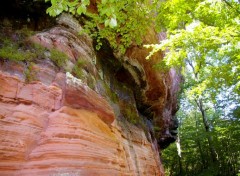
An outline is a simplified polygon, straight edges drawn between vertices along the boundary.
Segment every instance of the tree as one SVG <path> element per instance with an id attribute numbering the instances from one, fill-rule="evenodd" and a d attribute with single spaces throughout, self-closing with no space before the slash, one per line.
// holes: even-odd
<path id="1" fill-rule="evenodd" d="M 153 50 L 149 55 L 148 60 L 156 52 L 160 50 L 165 52 L 164 58 L 156 67 L 161 71 L 174 67 L 181 70 L 185 79 L 184 88 L 181 100 L 181 105 L 185 107 L 179 111 L 180 125 L 180 136 L 183 153 L 176 161 L 176 148 L 172 146 L 166 150 L 167 156 L 163 153 L 164 162 L 170 175 L 236 175 L 239 169 L 240 153 L 239 154 L 240 147 L 237 140 L 240 133 L 239 127 L 240 81 L 240 1 L 232 0 L 128 0 L 124 1 L 120 0 L 103 0 L 99 1 L 81 0 L 46 0 L 51 2 L 52 6 L 46 11 L 52 16 L 58 15 L 64 11 L 70 12 L 78 17 L 84 24 L 85 32 L 95 38 L 98 43 L 97 48 L 101 47 L 101 39 L 106 38 L 110 43 L 112 48 L 120 50 L 123 54 L 128 46 L 133 45 L 140 45 L 143 37 L 147 31 L 148 27 L 152 27 L 160 32 L 164 31 L 167 35 L 166 39 L 159 44 L 151 44 L 144 46 Z"/>
<path id="2" fill-rule="evenodd" d="M 154 6 L 150 4 L 148 0 L 126 0 L 122 1 L 118 0 L 103 0 L 99 1 L 81 0 L 44 0 L 51 2 L 51 7 L 47 8 L 47 13 L 52 16 L 56 16 L 60 14 L 64 11 L 81 18 L 81 20 L 84 24 L 84 31 L 97 40 L 97 50 L 101 47 L 102 43 L 102 39 L 107 39 L 110 43 L 112 48 L 124 53 L 127 47 L 131 45 L 140 45 L 143 37 L 146 33 L 149 26 L 152 26 L 154 13 L 151 9 Z"/>
<path id="3" fill-rule="evenodd" d="M 216 89 L 216 93 L 212 92 L 211 95 L 214 96 L 224 87 L 233 87 L 233 91 L 240 95 L 240 42 L 239 44 L 240 35 L 239 31 L 240 27 L 240 10 L 240 4 L 234 1 L 210 0 L 203 1 L 195 0 L 190 2 L 186 0 L 173 0 L 169 1 L 162 1 L 160 6 L 159 15 L 161 16 L 160 27 L 167 32 L 167 39 L 158 44 L 148 45 L 145 47 L 154 48 L 149 57 L 159 50 L 167 51 L 163 62 L 159 64 L 159 67 L 182 67 L 183 74 L 185 75 L 184 71 L 187 69 L 187 64 L 194 68 L 196 76 L 201 79 L 192 88 L 192 94 L 197 95 L 201 95 L 204 90 L 208 87 L 213 87 Z M 204 68 L 204 72 L 200 71 Z"/>
<path id="4" fill-rule="evenodd" d="M 180 175 L 189 176 L 193 175 L 212 176 L 216 175 L 227 176 L 233 175 L 234 176 L 238 173 L 239 169 L 240 153 L 239 151 L 240 147 L 238 140 L 240 132 L 240 121 L 229 114 L 223 115 L 225 113 L 216 112 L 213 106 L 209 108 L 206 112 L 211 130 L 212 131 L 206 132 L 204 125 L 202 122 L 202 116 L 195 102 L 190 100 L 186 98 L 181 98 L 181 108 L 178 113 L 178 117 L 180 121 L 179 128 L 179 136 L 181 140 L 181 147 L 182 151 L 181 158 L 177 157 L 177 150 L 174 144 L 173 144 L 168 148 L 163 151 L 163 162 L 167 175 Z M 217 162 L 212 162 L 212 158 L 208 140 L 208 136 L 211 136 L 215 151 L 217 155 Z M 182 95 L 185 97 L 187 95 Z"/>
<path id="5" fill-rule="evenodd" d="M 239 80 L 240 64 L 240 54 L 239 36 L 240 22 L 239 24 L 240 7 L 239 3 L 233 0 L 195 0 L 191 1 L 183 0 L 163 0 L 159 1 L 139 0 L 128 0 L 124 1 L 116 0 L 103 0 L 99 1 L 81 0 L 44 0 L 50 1 L 52 5 L 48 8 L 47 13 L 54 17 L 65 11 L 81 17 L 81 22 L 83 22 L 85 31 L 90 35 L 96 39 L 98 43 L 97 48 L 101 47 L 103 38 L 107 38 L 112 47 L 124 53 L 127 47 L 131 45 L 141 45 L 142 39 L 150 26 L 159 31 L 166 31 L 169 37 L 160 44 L 147 46 L 155 49 L 150 55 L 159 50 L 167 51 L 164 61 L 165 66 L 171 67 L 174 66 L 180 66 L 184 67 L 187 59 L 197 61 L 194 66 L 198 73 L 199 67 L 207 67 L 211 73 L 206 81 L 202 82 L 197 88 L 210 86 L 215 87 L 217 91 L 220 86 L 224 84 L 230 86 L 234 86 L 234 90 L 239 94 L 240 86 Z"/>
<path id="6" fill-rule="evenodd" d="M 240 7 L 239 3 L 236 1 L 209 0 L 205 1 L 195 0 L 190 2 L 185 0 L 172 0 L 168 1 L 161 1 L 158 16 L 159 27 L 167 33 L 167 38 L 159 44 L 147 45 L 146 47 L 153 49 L 148 58 L 159 50 L 166 51 L 164 60 L 159 63 L 158 68 L 164 70 L 171 67 L 180 68 L 185 79 L 184 93 L 182 98 L 188 105 L 195 108 L 189 108 L 185 107 L 184 117 L 181 116 L 183 122 L 180 126 L 180 136 L 182 143 L 183 152 L 181 160 L 183 171 L 173 174 L 176 175 L 205 175 L 233 175 L 237 174 L 239 167 L 234 164 L 238 162 L 240 157 L 239 152 L 240 146 L 235 144 L 236 136 L 230 133 L 230 129 L 234 128 L 234 133 L 239 135 L 239 122 L 236 116 L 239 108 L 240 80 L 240 60 L 239 39 L 240 15 L 239 11 Z M 176 166 L 181 162 L 176 161 L 170 164 Z M 187 128 L 184 122 L 186 122 L 192 126 Z M 198 119 L 202 118 L 202 124 Z M 193 153 L 196 159 L 192 158 Z M 218 167 L 218 172 L 214 169 Z M 195 121 L 196 126 L 192 125 Z M 232 117 L 231 113 L 235 114 Z M 230 98 L 229 93 L 232 95 Z M 224 147 L 220 144 L 223 143 Z"/>

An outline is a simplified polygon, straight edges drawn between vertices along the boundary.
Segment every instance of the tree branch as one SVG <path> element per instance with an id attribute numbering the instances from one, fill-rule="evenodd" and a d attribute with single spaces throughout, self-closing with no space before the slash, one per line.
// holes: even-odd
<path id="1" fill-rule="evenodd" d="M 233 9 L 239 14 L 240 14 L 240 11 L 232 6 L 233 5 L 226 0 L 223 0 L 229 7 Z"/>

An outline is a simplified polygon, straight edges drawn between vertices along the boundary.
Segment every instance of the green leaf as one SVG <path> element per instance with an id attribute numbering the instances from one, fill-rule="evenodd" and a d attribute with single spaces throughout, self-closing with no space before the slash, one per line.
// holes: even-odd
<path id="1" fill-rule="evenodd" d="M 101 0 L 101 2 L 104 6 L 107 2 L 107 0 Z"/>
<path id="2" fill-rule="evenodd" d="M 86 6 L 90 4 L 90 0 L 83 0 L 81 1 L 83 6 L 84 4 Z"/>
<path id="3" fill-rule="evenodd" d="M 77 8 L 77 14 L 81 15 L 82 13 L 85 14 L 86 12 L 86 6 L 82 4 L 82 5 Z"/>
<path id="4" fill-rule="evenodd" d="M 117 26 L 117 22 L 116 18 L 113 18 L 113 16 L 110 20 L 109 25 L 111 28 L 115 28 Z"/>
<path id="5" fill-rule="evenodd" d="M 77 6 L 79 4 L 78 0 L 76 0 L 72 2 L 68 2 L 68 6 L 71 8 Z"/>
<path id="6" fill-rule="evenodd" d="M 105 27 L 109 26 L 110 20 L 109 19 L 105 20 L 105 24 L 104 22 Z"/>
<path id="7" fill-rule="evenodd" d="M 56 3 L 59 1 L 55 0 L 51 0 L 52 5 L 58 4 Z"/>

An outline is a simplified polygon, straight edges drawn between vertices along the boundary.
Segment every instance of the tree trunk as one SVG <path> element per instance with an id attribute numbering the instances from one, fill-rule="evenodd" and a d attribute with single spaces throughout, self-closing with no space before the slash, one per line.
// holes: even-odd
<path id="1" fill-rule="evenodd" d="M 196 139 L 196 143 L 199 149 L 199 151 L 202 163 L 204 169 L 206 167 L 206 163 L 204 157 L 203 152 L 200 141 L 199 139 Z M 197 132 L 198 132 L 199 126 L 199 125 L 196 113 L 195 111 L 195 119 Z"/>
<path id="2" fill-rule="evenodd" d="M 210 128 L 206 115 L 204 107 L 203 109 L 203 104 L 201 99 L 197 99 L 199 100 L 195 100 L 199 109 L 201 113 L 202 118 L 205 129 L 205 131 L 206 131 L 208 135 L 207 136 L 208 143 L 211 156 L 212 162 L 216 162 L 217 161 L 217 157 L 215 148 L 213 144 L 213 139 L 211 135 L 210 134 Z"/>
<path id="3" fill-rule="evenodd" d="M 206 164 L 203 153 L 201 145 L 199 140 L 196 141 L 196 142 L 199 149 L 200 154 L 203 167 L 204 168 L 206 168 Z"/>
<path id="4" fill-rule="evenodd" d="M 179 176 L 182 175 L 183 171 L 181 158 L 182 157 L 178 156 L 179 164 L 179 173 L 178 174 Z"/>

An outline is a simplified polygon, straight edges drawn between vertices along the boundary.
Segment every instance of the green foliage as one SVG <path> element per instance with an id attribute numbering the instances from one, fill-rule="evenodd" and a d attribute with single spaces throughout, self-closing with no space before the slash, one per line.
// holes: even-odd
<path id="1" fill-rule="evenodd" d="M 84 61 L 80 59 L 78 59 L 74 66 L 72 71 L 73 75 L 80 79 L 82 79 L 83 75 L 83 68 L 86 64 L 85 61 Z"/>
<path id="2" fill-rule="evenodd" d="M 174 175 L 190 176 L 195 175 L 200 176 L 211 176 L 215 175 L 228 176 L 235 176 L 238 172 L 240 164 L 239 163 L 240 155 L 239 151 L 240 147 L 239 140 L 238 140 L 240 132 L 240 121 L 231 117 L 230 115 L 224 117 L 219 113 L 210 108 L 206 111 L 209 118 L 209 122 L 211 127 L 210 133 L 207 133 L 203 124 L 201 114 L 194 105 L 185 98 L 181 103 L 182 107 L 178 114 L 179 122 L 180 120 L 179 133 L 180 141 L 182 153 L 181 152 L 181 157 L 177 156 L 177 150 L 176 145 L 173 144 L 168 148 L 164 150 L 162 155 L 163 163 L 165 167 L 166 175 Z M 211 136 L 213 140 L 213 144 L 215 148 L 217 155 L 217 161 L 213 163 L 209 150 L 208 136 Z M 188 104 L 191 103 L 191 106 Z"/>
<path id="3" fill-rule="evenodd" d="M 64 11 L 69 12 L 74 15 L 80 16 L 80 15 L 86 18 L 84 29 L 90 36 L 96 39 L 98 44 L 96 47 L 98 50 L 102 45 L 102 39 L 105 38 L 110 42 L 112 48 L 117 49 L 123 53 L 125 52 L 126 48 L 133 44 L 141 44 L 143 36 L 146 34 L 148 27 L 152 25 L 153 12 L 151 9 L 152 5 L 148 1 L 142 0 L 127 0 L 123 1 L 115 0 L 107 0 L 97 1 L 97 11 L 95 11 L 89 7 L 90 1 L 88 0 L 82 0 L 80 1 L 76 0 L 72 1 L 68 0 L 51 0 L 52 6 L 47 9 L 47 13 L 52 16 L 56 16 Z"/>
<path id="4" fill-rule="evenodd" d="M 33 71 L 33 67 L 34 63 L 30 62 L 28 65 L 28 66 L 24 71 L 25 80 L 28 84 L 29 83 L 35 80 L 35 74 L 37 74 Z"/>
<path id="5" fill-rule="evenodd" d="M 84 18 L 84 31 L 97 40 L 97 44 L 96 48 L 99 49 L 102 45 L 102 40 L 107 38 L 113 48 L 124 53 L 127 47 L 133 44 L 140 45 L 148 27 L 153 27 L 160 30 L 165 30 L 169 36 L 160 44 L 146 46 L 153 49 L 149 57 L 159 50 L 168 51 L 162 63 L 157 66 L 165 69 L 171 67 L 182 67 L 185 74 L 187 68 L 186 63 L 190 61 L 202 79 L 197 81 L 196 85 L 191 93 L 201 95 L 208 86 L 215 87 L 216 90 L 220 89 L 223 84 L 230 86 L 234 85 L 234 91 L 239 93 L 240 87 L 239 78 L 240 66 L 239 37 L 239 30 L 240 28 L 239 15 L 240 4 L 236 1 L 200 0 L 189 1 L 185 0 L 158 1 L 134 0 L 121 1 L 117 0 L 106 0 L 98 1 L 95 5 L 97 9 L 91 9 L 89 0 L 74 1 L 66 0 L 45 0 L 51 2 L 52 6 L 48 8 L 47 13 L 54 17 L 65 11 Z M 203 72 L 201 68 L 205 68 Z"/>
<path id="6" fill-rule="evenodd" d="M 123 112 L 124 117 L 131 123 L 136 124 L 140 121 L 139 120 L 137 112 L 134 107 L 133 107 L 129 105 L 127 106 L 126 106 Z"/>
<path id="7" fill-rule="evenodd" d="M 45 0 L 45 2 L 51 1 L 52 6 L 47 9 L 47 13 L 51 16 L 56 16 L 63 12 L 64 11 L 68 11 L 72 13 L 73 14 L 77 14 L 75 13 L 79 14 L 77 15 L 86 14 L 87 10 L 87 6 L 91 3 L 90 2 L 89 0 L 81 0 L 81 2 L 80 2 L 77 0 L 70 1 L 66 0 Z"/>
<path id="8" fill-rule="evenodd" d="M 154 129 L 155 134 L 156 133 L 160 132 L 161 128 L 158 126 L 154 126 L 153 131 Z"/>
<path id="9" fill-rule="evenodd" d="M 181 109 L 178 115 L 180 121 L 179 134 L 181 141 L 182 157 L 176 157 L 176 148 L 172 147 L 166 150 L 167 155 L 163 154 L 163 159 L 165 164 L 166 170 L 169 175 L 224 175 L 235 175 L 238 173 L 240 156 L 239 150 L 240 146 L 237 139 L 240 134 L 240 127 L 239 120 L 236 116 L 239 102 L 240 64 L 239 56 L 240 54 L 239 46 L 240 32 L 239 14 L 240 4 L 234 1 L 202 0 L 187 1 L 185 0 L 174 0 L 170 1 L 162 1 L 159 11 L 161 17 L 159 20 L 161 29 L 166 31 L 167 39 L 156 45 L 147 45 L 146 47 L 153 49 L 148 58 L 149 59 L 157 50 L 162 50 L 166 52 L 164 59 L 157 67 L 162 68 L 169 68 L 174 67 L 181 70 L 185 81 L 181 98 Z"/>
<path id="10" fill-rule="evenodd" d="M 34 53 L 36 53 L 37 57 L 39 58 L 43 58 L 44 57 L 44 53 L 48 50 L 46 48 L 39 44 L 35 43 L 30 43 L 29 46 L 30 44 L 32 48 Z"/>
<path id="11" fill-rule="evenodd" d="M 234 91 L 238 94 L 240 94 L 240 66 L 240 50 L 239 46 L 240 34 L 240 22 L 239 20 L 240 14 L 238 10 L 240 9 L 240 4 L 234 1 L 219 1 L 215 0 L 209 1 L 202 1 L 196 0 L 191 2 L 184 0 L 174 0 L 170 1 L 163 1 L 159 10 L 159 13 L 161 18 L 160 23 L 161 29 L 165 29 L 167 33 L 167 39 L 156 45 L 147 45 L 146 47 L 153 49 L 148 58 L 150 58 L 153 54 L 159 50 L 167 51 L 163 61 L 158 67 L 181 67 L 183 75 L 189 75 L 189 69 L 193 69 L 194 74 L 198 74 L 198 79 L 191 89 L 190 95 L 201 95 L 209 87 L 214 87 L 218 91 L 222 89 L 225 86 L 229 87 L 234 86 Z"/>
<path id="12" fill-rule="evenodd" d="M 42 46 L 43 45 L 35 44 L 31 44 L 33 50 L 32 51 L 36 56 L 34 57 L 41 58 L 46 58 L 45 53 L 48 52 L 49 52 L 49 59 L 60 68 L 64 66 L 69 58 L 66 54 L 62 52 L 57 49 L 51 48 L 53 49 L 48 49 Z"/>
<path id="13" fill-rule="evenodd" d="M 8 58 L 11 60 L 16 61 L 24 61 L 29 60 L 34 56 L 33 54 L 29 52 L 25 52 L 20 50 L 17 49 L 19 48 L 13 47 L 15 46 L 11 47 L 7 46 L 0 49 L 0 57 L 5 59 Z"/>
<path id="14" fill-rule="evenodd" d="M 118 95 L 117 95 L 115 91 L 111 90 L 111 88 L 106 84 L 108 83 L 104 83 L 104 86 L 107 97 L 109 97 L 111 101 L 115 103 L 119 101 Z"/>
<path id="15" fill-rule="evenodd" d="M 168 1 L 164 0 L 159 2 L 161 3 L 157 5 L 159 6 L 157 13 L 158 12 L 157 18 L 156 21 L 158 25 L 157 28 L 162 31 L 163 30 L 172 30 L 182 28 L 184 28 L 186 24 L 187 24 L 191 23 L 193 19 L 192 20 L 193 13 L 197 3 L 201 1 L 199 0 L 194 0 L 190 1 L 184 0 L 172 0 Z"/>
<path id="16" fill-rule="evenodd" d="M 61 68 L 63 65 L 64 67 L 64 65 L 68 59 L 68 56 L 64 53 L 56 49 L 50 49 L 50 58 L 57 66 Z"/>
<path id="17" fill-rule="evenodd" d="M 13 60 L 14 61 L 30 61 L 34 56 L 35 58 L 35 54 L 29 51 L 24 51 L 23 49 L 19 48 L 19 44 L 12 41 L 6 38 L 5 38 L 3 42 L 3 46 L 0 49 L 0 58 Z"/>
<path id="18" fill-rule="evenodd" d="M 0 41 L 1 45 L 0 50 L 0 58 L 5 59 L 6 59 L 18 62 L 19 61 L 30 62 L 28 63 L 32 62 L 37 59 L 41 59 L 46 58 L 45 54 L 48 50 L 50 53 L 50 57 L 49 57 L 57 66 L 61 68 L 65 64 L 68 59 L 68 56 L 62 52 L 59 51 L 55 49 L 48 49 L 38 44 L 33 44 L 26 40 L 29 35 L 34 33 L 24 28 L 25 29 L 17 31 L 16 35 L 18 39 L 13 41 L 13 37 L 7 36 L 3 36 Z"/>
<path id="19" fill-rule="evenodd" d="M 90 9 L 88 0 L 75 1 L 65 0 L 51 0 L 52 5 L 47 12 L 52 16 L 58 15 L 64 11 L 70 12 L 74 15 L 81 16 L 84 21 L 84 31 L 97 40 L 97 50 L 102 46 L 102 40 L 107 39 L 113 48 L 124 53 L 127 47 L 131 45 L 140 45 L 145 34 L 149 27 L 166 32 L 167 38 L 159 44 L 146 45 L 147 48 L 152 48 L 149 58 L 156 52 L 160 50 L 165 51 L 165 56 L 162 62 L 155 66 L 163 70 L 167 70 L 172 67 L 180 69 L 185 79 L 184 89 L 181 100 L 182 110 L 178 114 L 180 121 L 180 134 L 182 153 L 182 157 L 177 157 L 176 147 L 173 145 L 164 151 L 163 156 L 163 162 L 165 166 L 166 173 L 170 175 L 236 175 L 239 171 L 240 160 L 239 145 L 240 126 L 239 122 L 240 68 L 240 6 L 239 2 L 232 0 L 163 0 L 159 1 L 131 0 L 122 1 L 118 0 L 104 0 L 98 1 L 96 5 L 97 9 Z M 128 120 L 137 123 L 136 114 L 133 108 L 127 106 L 123 113 Z M 112 95 L 111 99 L 115 101 L 115 95 L 117 102 L 118 98 L 110 88 L 106 89 L 108 95 Z M 211 151 L 215 152 L 217 156 L 215 161 Z"/>

